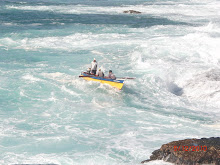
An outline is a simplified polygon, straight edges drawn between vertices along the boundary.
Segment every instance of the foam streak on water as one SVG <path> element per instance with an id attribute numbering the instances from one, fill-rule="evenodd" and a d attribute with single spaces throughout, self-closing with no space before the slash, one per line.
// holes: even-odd
<path id="1" fill-rule="evenodd" d="M 9 0 L 1 0 L 0 5 L 0 152 L 0 164 L 4 165 L 21 163 L 30 164 L 52 163 L 65 165 L 80 164 L 98 165 L 129 164 L 138 164 L 149 157 L 152 152 L 163 144 L 171 141 L 188 138 L 198 138 L 214 136 L 220 136 L 220 101 L 220 55 L 220 14 L 219 10 L 220 2 L 216 0 L 206 0 L 202 2 L 197 0 L 163 1 L 122 1 L 118 0 L 108 1 L 67 1 L 55 0 L 36 1 L 26 0 L 21 1 Z M 107 85 L 94 82 L 88 82 L 77 78 L 81 71 L 86 69 L 94 57 L 98 60 L 98 65 L 107 73 L 110 68 L 119 77 L 129 76 L 137 79 L 126 81 L 123 90 L 119 91 Z M 124 14 L 123 10 L 140 10 L 143 14 L 135 15 Z M 166 165 L 170 163 L 155 161 L 148 164 L 162 164 Z"/>

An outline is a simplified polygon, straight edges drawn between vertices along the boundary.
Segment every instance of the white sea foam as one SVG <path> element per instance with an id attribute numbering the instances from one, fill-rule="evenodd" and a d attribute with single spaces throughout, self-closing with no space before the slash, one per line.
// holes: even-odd
<path id="1" fill-rule="evenodd" d="M 6 23 L 2 23 L 2 25 L 9 26 L 15 26 L 19 25 L 15 23 L 5 22 Z"/>
<path id="2" fill-rule="evenodd" d="M 105 54 L 101 52 L 96 50 L 94 50 L 90 51 L 94 54 L 103 55 Z"/>
<path id="3" fill-rule="evenodd" d="M 173 163 L 165 162 L 161 160 L 156 160 L 154 161 L 152 161 L 144 164 L 148 165 L 173 165 Z"/>
<path id="4" fill-rule="evenodd" d="M 50 117 L 52 116 L 48 113 L 45 112 L 41 114 L 43 115 L 41 116 L 46 117 Z"/>
<path id="5" fill-rule="evenodd" d="M 5 164 L 11 164 L 18 163 L 16 164 L 24 163 L 24 159 L 25 161 L 25 163 L 30 164 L 43 164 L 41 163 L 49 164 L 47 163 L 53 164 L 57 164 L 61 163 L 56 159 L 57 157 L 57 155 L 55 154 L 49 154 L 51 155 L 45 154 L 38 154 L 34 156 L 28 155 L 27 154 L 27 153 L 22 154 L 18 154 L 11 152 L 7 152 L 3 154 L 4 158 L 4 160 L 8 160 L 4 162 L 8 162 Z M 60 159 L 62 158 L 57 158 Z"/>
<path id="6" fill-rule="evenodd" d="M 123 34 L 103 34 L 81 33 L 77 33 L 69 36 L 57 37 L 50 37 L 36 38 L 32 38 L 16 39 L 16 40 L 9 38 L 4 38 L 0 39 L 0 43 L 4 46 L 10 47 L 14 49 L 36 50 L 41 49 L 47 49 L 62 50 L 71 51 L 77 49 L 84 49 L 85 47 L 89 49 L 96 48 L 94 47 L 101 46 L 110 45 L 123 44 L 124 42 L 123 38 L 127 38 L 127 36 Z M 95 40 L 97 41 L 95 42 L 91 42 Z M 132 41 L 130 42 L 134 42 L 136 41 Z"/>
<path id="7" fill-rule="evenodd" d="M 31 10 L 46 11 L 62 13 L 71 14 L 93 14 L 97 13 L 101 14 L 110 13 L 114 14 L 117 13 L 122 13 L 124 9 L 125 10 L 129 10 L 130 8 L 129 6 L 119 7 L 96 7 L 81 5 L 77 5 L 59 6 L 18 6 L 10 5 L 12 6 L 7 6 L 8 9 L 26 10 Z M 132 6 L 134 9 L 139 8 L 143 6 L 138 6 L 136 7 Z"/>
<path id="8" fill-rule="evenodd" d="M 191 80 L 187 81 L 185 85 L 183 86 L 184 90 L 184 94 L 188 97 L 199 100 L 215 103 L 219 103 L 220 97 L 220 74 L 219 70 L 211 70 L 204 73 L 198 74 L 200 75 L 195 75 Z"/>
<path id="9" fill-rule="evenodd" d="M 52 79 L 57 78 L 58 78 L 64 75 L 63 73 L 57 72 L 55 73 L 42 73 L 42 75 L 48 78 L 54 78 Z"/>
<path id="10" fill-rule="evenodd" d="M 66 92 L 72 95 L 79 95 L 79 94 L 69 89 L 64 86 L 63 87 L 62 85 L 61 90 Z"/>
<path id="11" fill-rule="evenodd" d="M 108 108 L 112 107 L 112 103 L 108 100 L 105 101 L 101 100 L 100 101 L 95 98 L 91 100 L 93 101 L 92 102 L 94 105 L 95 106 L 99 109 L 102 108 Z"/>
<path id="12" fill-rule="evenodd" d="M 210 1 L 209 3 L 205 2 L 199 2 L 194 0 L 190 3 L 184 2 L 165 2 L 162 4 L 156 2 L 152 3 L 153 2 L 147 2 L 143 5 L 124 5 L 119 7 L 113 6 L 97 6 L 75 5 L 70 5 L 52 6 L 54 5 L 48 6 L 42 6 L 44 5 L 35 6 L 21 5 L 23 6 L 17 5 L 18 6 L 12 5 L 8 5 L 7 8 L 9 9 L 26 10 L 30 10 L 45 11 L 62 13 L 69 14 L 123 14 L 123 11 L 132 9 L 134 10 L 141 11 L 143 15 L 144 14 L 149 14 L 157 16 L 161 16 L 162 15 L 167 16 L 173 19 L 179 20 L 179 18 L 184 19 L 193 19 L 194 17 L 211 16 L 215 16 L 220 15 L 219 9 L 220 5 L 220 3 L 214 0 Z M 193 5 L 191 4 L 194 3 Z"/>
<path id="13" fill-rule="evenodd" d="M 40 26 L 44 24 L 39 23 L 31 23 L 33 24 L 29 24 L 29 26 Z"/>
<path id="14" fill-rule="evenodd" d="M 33 75 L 28 74 L 23 76 L 22 77 L 22 78 L 31 82 L 33 82 L 42 81 L 42 80 L 33 76 Z"/>
<path id="15" fill-rule="evenodd" d="M 218 87 L 219 85 L 217 81 L 213 82 L 204 79 L 193 78 L 194 75 L 199 75 L 198 70 L 204 71 L 206 69 L 215 68 L 219 68 L 220 56 L 219 57 L 220 49 L 220 38 L 212 35 L 214 31 L 216 35 L 219 31 L 218 24 L 210 23 L 206 25 L 201 27 L 197 27 L 190 29 L 189 34 L 182 34 L 181 36 L 173 37 L 170 36 L 164 37 L 153 38 L 148 40 L 143 44 L 138 47 L 130 54 L 130 58 L 132 62 L 132 66 L 139 74 L 142 73 L 144 80 L 146 74 L 148 78 L 153 77 L 157 79 L 161 79 L 166 85 L 163 85 L 163 82 L 159 85 L 162 86 L 167 87 L 169 91 L 177 95 L 182 95 L 185 91 L 185 95 L 189 98 L 192 98 L 205 101 L 217 103 L 219 99 L 219 91 Z M 194 84 L 196 85 L 190 86 L 186 85 L 190 78 L 193 85 L 192 79 L 195 79 Z M 156 29 L 153 26 L 152 29 Z M 147 69 L 148 73 L 145 73 Z"/>
<path id="16" fill-rule="evenodd" d="M 208 127 L 212 129 L 214 128 L 215 129 L 218 131 L 220 131 L 220 123 L 214 123 L 212 124 L 208 124 L 210 125 L 206 124 L 202 125 L 205 127 Z"/>
<path id="17" fill-rule="evenodd" d="M 204 2 L 193 0 L 189 2 L 183 0 L 176 2 L 150 2 L 139 6 L 99 7 L 80 5 L 45 6 L 41 5 L 35 6 L 22 5 L 8 6 L 8 9 L 48 11 L 64 13 L 122 14 L 123 10 L 133 9 L 143 12 L 142 17 L 146 14 L 181 21 L 192 22 L 205 19 L 208 23 L 201 22 L 196 26 L 168 25 L 159 25 L 146 28 L 106 27 L 96 32 L 81 32 L 60 36 L 50 36 L 26 38 L 10 35 L 10 37 L 2 36 L 0 40 L 1 45 L 10 49 L 22 49 L 13 51 L 31 54 L 22 50 L 35 50 L 39 51 L 37 58 L 41 58 L 41 49 L 49 49 L 48 54 L 53 50 L 57 53 L 56 59 L 48 55 L 43 57 L 47 64 L 41 61 L 34 65 L 43 70 L 38 76 L 29 70 L 25 69 L 21 81 L 26 83 L 20 84 L 13 81 L 16 70 L 11 68 L 6 72 L 1 72 L 1 83 L 12 85 L 9 92 L 4 95 L 10 99 L 6 101 L 14 100 L 3 107 L 11 111 L 2 111 L 4 115 L 0 134 L 8 144 L 3 142 L 3 153 L 0 158 L 4 164 L 25 163 L 34 164 L 38 163 L 77 164 L 138 164 L 149 157 L 152 151 L 159 148 L 164 143 L 185 138 L 198 138 L 218 135 L 219 127 L 219 110 L 213 103 L 213 108 L 204 107 L 204 95 L 211 103 L 219 101 L 219 95 L 216 95 L 219 90 L 217 71 L 219 64 L 219 25 L 217 21 L 219 2 L 208 0 Z M 110 67 L 118 70 L 120 74 L 134 75 L 135 80 L 125 82 L 125 87 L 121 92 L 111 87 L 94 82 L 89 82 L 67 74 L 68 71 L 76 73 L 82 68 L 76 68 L 60 72 L 53 71 L 61 69 L 50 61 L 59 60 L 68 61 L 56 50 L 77 51 L 79 49 L 90 54 L 79 54 L 77 58 L 84 60 L 96 54 L 103 61 L 109 61 L 103 69 Z M 19 67 L 23 62 L 20 58 L 25 58 L 18 53 L 15 57 L 8 56 L 14 60 L 13 65 Z M 185 92 L 181 97 L 173 94 L 175 84 L 179 87 L 185 88 Z M 146 163 L 149 164 L 170 164 L 159 160 Z M 24 67 L 33 67 L 31 59 L 29 64 Z M 192 103 L 186 100 L 187 97 L 196 102 Z M 17 98 L 20 91 L 20 96 L 17 102 L 12 102 Z M 1 67 L 6 66 L 3 60 Z M 3 80 L 6 74 L 10 76 Z M 207 72 L 210 68 L 215 69 Z M 19 107 L 17 112 L 15 107 Z M 38 154 L 44 152 L 48 154 Z M 11 62 L 6 60 L 7 64 Z M 19 88 L 15 89 L 17 84 Z"/>

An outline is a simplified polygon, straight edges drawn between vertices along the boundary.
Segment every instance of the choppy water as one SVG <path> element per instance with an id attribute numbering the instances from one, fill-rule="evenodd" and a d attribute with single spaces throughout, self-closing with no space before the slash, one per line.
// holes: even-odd
<path id="1" fill-rule="evenodd" d="M 159 148 L 163 144 L 174 140 L 215 136 L 220 136 L 220 70 L 220 21 L 220 0 L 207 0 L 203 1 L 193 0 L 145 1 L 141 0 L 135 1 L 99 1 L 53 0 L 21 0 L 0 0 L 0 130 L 0 164 L 31 163 L 52 163 L 65 165 L 80 164 L 96 165 L 131 164 L 138 164 L 149 157 L 152 151 Z M 77 78 L 81 71 L 87 68 L 94 57 L 98 60 L 98 65 L 107 71 L 111 68 L 117 76 L 125 76 L 136 77 L 135 80 L 126 81 L 123 90 L 119 91 L 106 85 L 85 81 Z M 131 9 L 141 11 L 140 15 L 123 14 L 124 10 Z M 148 164 L 168 164 L 161 161 L 156 161 Z"/>

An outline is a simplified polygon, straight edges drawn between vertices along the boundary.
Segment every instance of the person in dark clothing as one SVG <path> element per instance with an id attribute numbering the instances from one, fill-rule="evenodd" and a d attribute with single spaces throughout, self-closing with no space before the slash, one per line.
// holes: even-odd
<path id="1" fill-rule="evenodd" d="M 112 70 L 109 70 L 109 73 L 108 78 L 111 79 L 115 80 L 116 78 L 116 77 L 112 72 Z"/>

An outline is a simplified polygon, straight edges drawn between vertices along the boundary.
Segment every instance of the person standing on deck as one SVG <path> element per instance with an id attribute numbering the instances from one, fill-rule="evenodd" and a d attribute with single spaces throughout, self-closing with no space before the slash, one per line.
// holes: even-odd
<path id="1" fill-rule="evenodd" d="M 112 72 L 112 70 L 109 70 L 109 73 L 108 78 L 111 79 L 115 80 L 116 78 L 116 77 Z"/>
<path id="2" fill-rule="evenodd" d="M 100 68 L 97 75 L 99 77 L 104 77 L 104 74 L 101 70 Z"/>
<path id="3" fill-rule="evenodd" d="M 95 57 L 91 64 L 91 73 L 95 75 L 97 70 L 97 63 Z"/>

